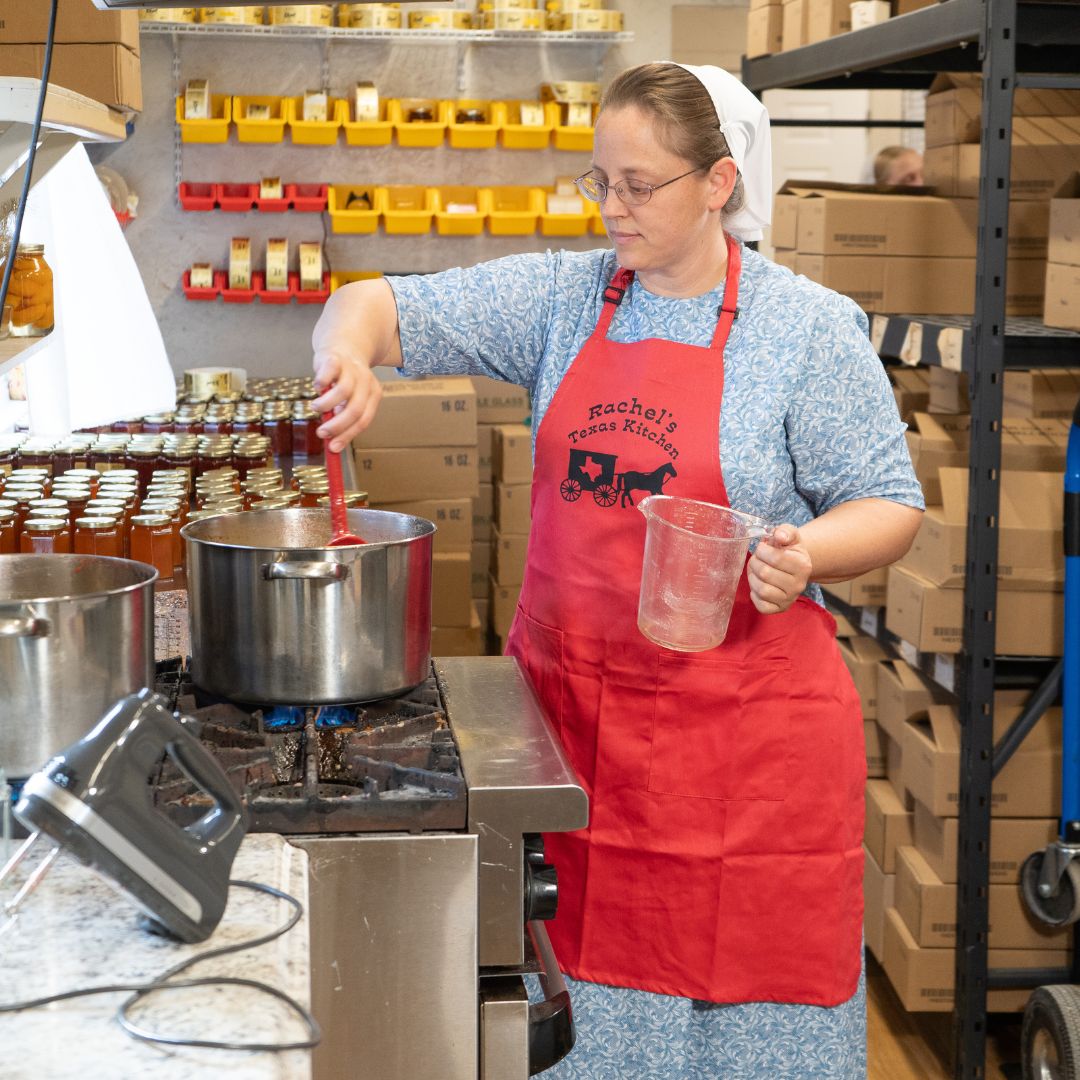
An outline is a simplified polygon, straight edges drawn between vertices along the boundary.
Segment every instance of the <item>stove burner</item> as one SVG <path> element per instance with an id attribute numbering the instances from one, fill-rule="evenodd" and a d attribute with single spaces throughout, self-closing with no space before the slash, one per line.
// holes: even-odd
<path id="1" fill-rule="evenodd" d="M 169 697 L 176 709 L 196 722 L 200 739 L 220 763 L 249 808 L 249 831 L 312 833 L 465 828 L 466 791 L 459 758 L 434 676 L 404 696 L 360 705 L 326 706 L 287 705 L 254 707 L 222 701 L 195 688 L 182 665 L 169 660 L 158 667 L 157 690 Z M 189 824 L 211 808 L 208 798 L 192 784 L 170 758 L 164 758 L 155 785 L 155 803 L 180 824 Z"/>

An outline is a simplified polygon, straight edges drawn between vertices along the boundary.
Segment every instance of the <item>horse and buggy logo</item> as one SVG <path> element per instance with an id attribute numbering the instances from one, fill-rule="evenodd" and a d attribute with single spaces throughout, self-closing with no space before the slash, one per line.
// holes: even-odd
<path id="1" fill-rule="evenodd" d="M 567 502 L 576 502 L 584 491 L 591 492 L 595 502 L 602 507 L 611 507 L 618 501 L 621 507 L 634 506 L 633 491 L 641 491 L 651 494 L 661 494 L 666 480 L 677 475 L 674 467 L 669 461 L 649 473 L 630 471 L 616 472 L 617 455 L 574 449 L 569 451 L 568 476 L 560 482 L 560 494 Z"/>

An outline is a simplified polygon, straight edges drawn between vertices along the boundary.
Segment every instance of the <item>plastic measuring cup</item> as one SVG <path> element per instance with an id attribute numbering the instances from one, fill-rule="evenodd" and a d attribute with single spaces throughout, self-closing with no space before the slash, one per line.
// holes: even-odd
<path id="1" fill-rule="evenodd" d="M 694 653 L 713 648 L 723 642 L 751 541 L 771 535 L 772 527 L 759 518 L 717 505 L 674 496 L 650 495 L 637 505 L 647 520 L 647 527 L 638 610 L 638 628 L 650 640 L 669 649 Z"/>

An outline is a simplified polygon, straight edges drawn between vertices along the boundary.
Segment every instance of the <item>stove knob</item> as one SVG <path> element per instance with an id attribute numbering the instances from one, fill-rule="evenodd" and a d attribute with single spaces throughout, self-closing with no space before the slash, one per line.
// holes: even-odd
<path id="1" fill-rule="evenodd" d="M 552 919 L 556 913 L 558 898 L 557 871 L 552 864 L 534 864 L 527 862 L 525 870 L 525 921 Z"/>

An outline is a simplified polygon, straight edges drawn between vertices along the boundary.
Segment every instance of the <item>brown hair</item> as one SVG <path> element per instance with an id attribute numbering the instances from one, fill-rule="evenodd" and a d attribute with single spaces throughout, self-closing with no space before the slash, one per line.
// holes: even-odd
<path id="1" fill-rule="evenodd" d="M 718 160 L 731 156 L 712 99 L 703 84 L 692 74 L 676 64 L 649 63 L 628 69 L 617 76 L 603 94 L 600 110 L 634 106 L 651 115 L 656 122 L 657 138 L 665 149 L 703 169 L 708 169 Z M 739 210 L 744 202 L 743 180 L 740 173 L 724 210 L 729 213 Z"/>
<path id="2" fill-rule="evenodd" d="M 873 161 L 874 182 L 880 186 L 888 183 L 893 164 L 903 155 L 914 152 L 913 148 L 900 145 L 890 145 L 878 151 Z"/>

